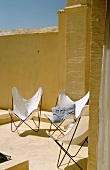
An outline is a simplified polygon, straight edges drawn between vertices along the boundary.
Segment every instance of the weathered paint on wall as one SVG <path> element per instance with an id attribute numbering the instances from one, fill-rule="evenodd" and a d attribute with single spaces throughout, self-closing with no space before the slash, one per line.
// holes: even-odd
<path id="1" fill-rule="evenodd" d="M 92 0 L 91 9 L 91 60 L 90 65 L 91 63 L 90 70 L 90 115 L 89 135 L 89 148 L 88 146 L 89 153 L 88 166 L 88 170 L 95 170 L 97 169 L 96 165 L 97 159 L 97 144 L 98 126 L 99 121 L 98 118 L 99 100 L 100 85 L 101 69 L 102 59 L 102 55 L 104 40 L 104 33 L 105 19 L 106 5 L 106 1 L 104 0 L 99 1 L 97 0 Z"/>
<path id="2" fill-rule="evenodd" d="M 65 89 L 65 76 L 66 72 L 65 67 L 66 61 L 65 63 L 66 59 L 66 15 L 64 10 L 60 10 L 59 12 L 58 10 L 58 39 L 59 37 L 58 41 L 59 39 L 58 44 L 59 54 L 58 61 L 59 65 L 58 63 L 59 67 L 58 82 L 58 88 L 59 90 L 64 89 Z"/>
<path id="3" fill-rule="evenodd" d="M 66 0 L 66 6 L 71 6 L 80 4 L 84 5 L 82 4 L 90 4 L 91 2 L 91 0 Z"/>
<path id="4" fill-rule="evenodd" d="M 11 94 L 11 90 L 13 86 L 16 86 L 23 97 L 27 99 L 31 98 L 38 89 L 39 87 L 43 87 L 43 109 L 47 110 L 51 109 L 54 105 L 56 101 L 58 89 L 58 32 L 57 28 L 53 28 L 40 29 L 31 32 L 31 30 L 27 30 L 22 31 L 18 30 L 18 32 L 15 31 L 0 33 L 0 70 L 1 74 L 0 79 L 0 108 L 4 108 L 5 109 L 10 108 L 12 103 Z"/>
<path id="5" fill-rule="evenodd" d="M 90 9 L 87 4 L 84 6 L 77 7 L 75 6 L 69 7 L 65 9 L 66 15 L 66 67 L 65 86 L 66 90 L 73 100 L 77 100 L 83 96 L 89 91 L 89 79 L 90 59 L 90 36 L 87 35 L 90 35 Z"/>

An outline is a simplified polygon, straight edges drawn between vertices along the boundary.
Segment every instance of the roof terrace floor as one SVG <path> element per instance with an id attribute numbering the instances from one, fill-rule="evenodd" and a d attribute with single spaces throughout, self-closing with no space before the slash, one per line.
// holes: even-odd
<path id="1" fill-rule="evenodd" d="M 0 125 L 0 152 L 5 153 L 11 156 L 12 160 L 6 162 L 1 164 L 0 166 L 0 170 L 5 169 L 5 164 L 9 164 L 10 167 L 13 161 L 15 165 L 19 160 L 29 160 L 29 170 L 57 170 L 57 160 L 60 147 L 49 137 L 47 135 L 45 131 L 49 129 L 49 123 L 43 122 L 41 122 L 41 124 L 39 132 L 34 132 L 24 125 L 21 126 L 19 130 L 19 134 L 16 132 L 11 132 L 11 125 L 10 123 L 2 125 Z M 88 147 L 84 146 L 81 150 L 77 157 L 75 158 L 83 168 L 85 170 L 87 169 L 87 163 Z M 66 157 L 66 158 L 63 163 L 63 166 L 61 166 L 60 170 L 73 170 L 71 169 L 79 170 L 79 168 L 73 163 L 67 164 L 69 160 L 70 159 Z M 79 147 L 78 145 L 74 145 L 70 150 L 74 155 L 74 153 Z M 33 121 L 29 120 L 29 124 Z"/>

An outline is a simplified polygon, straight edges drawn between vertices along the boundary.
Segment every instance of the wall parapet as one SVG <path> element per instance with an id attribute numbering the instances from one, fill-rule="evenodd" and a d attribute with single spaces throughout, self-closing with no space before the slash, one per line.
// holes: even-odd
<path id="1" fill-rule="evenodd" d="M 24 29 L 10 30 L 0 31 L 0 36 L 4 36 L 15 35 L 30 34 L 45 33 L 58 32 L 58 27 L 57 26 L 53 26 L 53 27 L 37 28 L 29 29 Z"/>

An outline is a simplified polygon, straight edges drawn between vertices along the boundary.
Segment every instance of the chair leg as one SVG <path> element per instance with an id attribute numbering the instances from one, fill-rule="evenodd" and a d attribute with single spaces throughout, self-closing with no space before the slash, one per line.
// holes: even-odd
<path id="1" fill-rule="evenodd" d="M 49 133 L 51 131 L 52 123 L 50 124 Z"/>
<path id="2" fill-rule="evenodd" d="M 36 123 L 34 119 L 32 117 L 32 120 L 34 124 L 36 127 L 36 129 L 34 129 L 28 124 L 24 121 L 23 121 L 29 128 L 35 132 L 38 132 L 40 127 L 40 118 L 38 118 L 38 126 Z"/>
<path id="3" fill-rule="evenodd" d="M 64 130 L 61 128 L 60 127 L 63 122 L 63 120 L 59 125 L 52 123 L 56 129 L 53 131 L 52 135 L 57 131 L 59 131 L 63 136 L 65 131 L 66 133 L 66 130 Z"/>
<path id="4" fill-rule="evenodd" d="M 82 144 L 79 149 L 74 156 L 71 157 L 76 157 L 79 152 L 85 143 L 85 141 L 86 143 L 88 138 L 89 137 L 85 138 L 84 142 Z"/>
<path id="5" fill-rule="evenodd" d="M 58 158 L 57 167 L 59 168 L 61 165 L 66 155 L 68 155 L 73 162 L 78 166 L 80 170 L 83 170 L 81 166 L 77 163 L 69 153 L 67 150 L 66 151 L 64 147 L 63 149 L 63 143 L 61 146 L 58 142 L 58 141 L 55 140 L 55 141 L 60 147 L 60 152 Z M 60 160 L 61 155 L 61 151 L 64 151 L 64 154 L 62 158 Z M 70 162 L 70 161 L 69 160 L 69 162 Z"/>
<path id="6" fill-rule="evenodd" d="M 40 120 L 41 116 L 42 104 L 42 97 L 41 97 L 40 110 L 39 112 L 38 110 L 38 130 L 40 127 Z"/>
<path id="7" fill-rule="evenodd" d="M 41 112 L 40 110 L 40 115 L 38 111 L 38 128 L 40 128 L 40 122 Z"/>
<path id="8" fill-rule="evenodd" d="M 61 165 L 66 155 L 68 155 L 73 162 L 82 170 L 83 170 L 81 167 L 73 158 L 74 157 L 78 154 L 85 142 L 87 141 L 88 137 L 86 138 L 85 139 L 81 146 L 74 156 L 70 155 L 68 151 L 70 147 L 71 143 L 75 133 L 78 126 L 81 118 L 80 118 L 78 122 L 72 137 L 68 146 L 66 150 L 63 146 L 63 143 L 62 145 L 56 140 L 54 140 L 58 145 L 60 147 L 60 151 L 57 164 L 58 169 Z M 61 151 L 64 151 L 64 154 L 61 160 L 60 161 Z M 59 162 L 60 162 L 60 163 L 59 164 Z"/>
<path id="9" fill-rule="evenodd" d="M 25 122 L 24 122 L 29 128 L 35 132 L 38 132 L 39 130 L 38 126 L 37 125 L 34 120 L 33 121 L 37 128 L 37 130 L 33 129 L 30 125 Z"/>
<path id="10" fill-rule="evenodd" d="M 61 151 L 62 151 L 62 148 L 60 148 L 60 152 L 59 152 L 58 161 L 57 161 L 57 166 L 59 168 L 60 165 L 60 166 L 64 158 L 62 158 L 61 162 L 60 162 Z M 63 142 L 61 146 L 63 147 Z M 59 163 L 60 162 L 60 163 Z"/>
<path id="11" fill-rule="evenodd" d="M 36 130 L 32 128 L 27 124 L 27 126 L 29 126 L 34 132 L 38 132 L 40 127 L 40 121 L 38 119 L 38 126 L 36 123 L 34 119 L 32 119 L 35 125 L 37 130 Z"/>
<path id="12" fill-rule="evenodd" d="M 29 125 L 24 121 L 26 120 L 23 121 L 22 119 L 18 125 L 16 125 L 10 112 L 9 114 L 11 118 L 11 131 L 13 132 L 18 131 L 18 129 L 20 126 L 21 125 L 24 123 L 32 130 L 35 132 L 38 132 L 39 131 L 40 123 L 40 117 L 38 120 L 38 126 L 36 123 L 34 120 L 35 119 L 32 119 L 37 129 L 37 130 L 34 129 Z M 14 131 L 13 129 L 13 123 L 15 127 Z"/>
<path id="13" fill-rule="evenodd" d="M 19 127 L 23 122 L 24 121 L 20 121 L 20 122 L 17 126 L 15 123 L 11 114 L 10 112 L 9 114 L 11 118 L 11 131 L 13 132 L 17 131 Z M 13 123 L 15 127 L 14 131 L 13 129 Z"/>
<path id="14" fill-rule="evenodd" d="M 76 153 L 75 155 L 71 156 L 72 157 L 76 157 L 79 152 L 86 141 L 88 144 L 88 138 L 89 137 L 85 138 L 84 142 L 82 144 L 79 149 Z M 69 162 L 70 164 L 71 159 L 71 157 Z"/>
<path id="15" fill-rule="evenodd" d="M 50 122 L 51 123 L 50 126 L 49 133 L 51 131 L 52 125 L 56 128 L 53 132 L 52 135 L 58 130 L 59 132 L 60 130 L 60 133 L 64 135 L 64 133 L 62 133 L 66 131 L 61 128 L 60 127 L 64 120 L 58 125 L 54 123 L 50 120 L 46 114 L 45 115 Z"/>

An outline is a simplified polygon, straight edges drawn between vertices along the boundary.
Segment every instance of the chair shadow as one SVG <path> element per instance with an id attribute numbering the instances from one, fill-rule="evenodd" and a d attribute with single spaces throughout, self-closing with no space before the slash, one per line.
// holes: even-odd
<path id="1" fill-rule="evenodd" d="M 88 147 L 88 143 L 86 141 L 83 145 L 83 147 Z M 84 140 L 79 144 L 77 145 L 81 146 L 84 141 Z"/>
<path id="2" fill-rule="evenodd" d="M 81 167 L 83 170 L 87 170 L 87 158 L 83 158 L 85 159 L 81 159 L 78 161 L 77 162 Z M 66 170 L 71 170 L 75 169 L 76 170 L 80 170 L 80 168 L 75 164 L 71 164 L 73 165 L 69 165 L 63 169 Z"/>
<path id="3" fill-rule="evenodd" d="M 32 135 L 33 136 L 46 137 L 48 138 L 49 137 L 46 133 L 46 130 L 48 129 L 39 129 L 39 131 L 37 132 L 32 131 L 34 130 L 27 130 L 21 133 L 19 133 L 20 138 L 21 137 L 24 137 Z"/>

